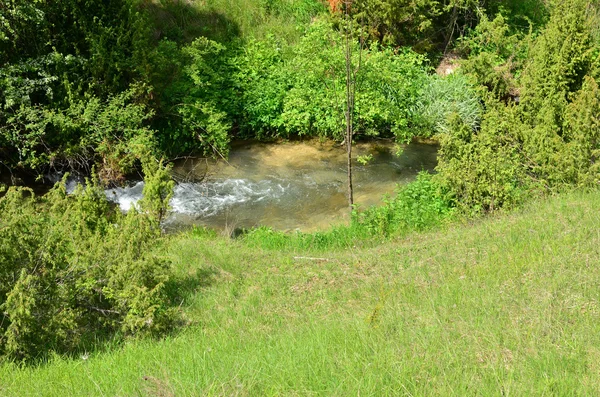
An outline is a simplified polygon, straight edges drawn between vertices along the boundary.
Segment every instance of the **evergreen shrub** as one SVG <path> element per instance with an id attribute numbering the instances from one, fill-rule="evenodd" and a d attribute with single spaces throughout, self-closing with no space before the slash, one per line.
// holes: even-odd
<path id="1" fill-rule="evenodd" d="M 168 200 L 169 194 L 156 195 L 148 194 L 139 212 L 133 209 L 125 215 L 111 207 L 99 186 L 89 180 L 86 188 L 79 186 L 73 195 L 67 195 L 64 180 L 42 197 L 35 197 L 30 189 L 11 187 L 0 201 L 0 355 L 19 360 L 32 360 L 41 358 L 49 351 L 66 353 L 88 348 L 100 340 L 111 337 L 116 333 L 124 336 L 160 334 L 171 328 L 177 318 L 177 311 L 170 306 L 165 284 L 170 280 L 170 263 L 152 250 L 162 233 L 156 211 L 164 208 L 164 200 Z M 159 176 L 165 169 L 158 167 L 153 178 L 148 179 L 149 190 L 167 192 L 170 184 Z"/>

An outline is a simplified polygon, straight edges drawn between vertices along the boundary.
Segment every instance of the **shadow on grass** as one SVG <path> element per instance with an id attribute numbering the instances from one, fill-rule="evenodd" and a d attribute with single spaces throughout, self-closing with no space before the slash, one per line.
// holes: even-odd
<path id="1" fill-rule="evenodd" d="M 214 284 L 215 281 L 218 274 L 217 270 L 208 268 L 210 269 L 197 269 L 192 273 L 185 276 L 174 276 L 166 283 L 166 292 L 171 306 L 178 307 L 185 305 L 188 300 L 194 295 Z"/>
<path id="2" fill-rule="evenodd" d="M 148 2 L 144 6 L 148 13 L 154 29 L 153 35 L 155 40 L 169 39 L 180 44 L 190 43 L 195 39 L 201 36 L 222 43 L 231 41 L 239 37 L 241 33 L 239 25 L 221 12 L 213 9 L 200 9 L 194 6 L 192 2 L 180 0 L 164 0 L 159 3 L 155 2 Z"/>

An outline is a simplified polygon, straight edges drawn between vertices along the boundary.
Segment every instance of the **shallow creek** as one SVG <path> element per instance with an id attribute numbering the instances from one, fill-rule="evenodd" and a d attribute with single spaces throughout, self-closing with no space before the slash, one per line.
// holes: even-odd
<path id="1" fill-rule="evenodd" d="M 326 228 L 330 225 L 347 221 L 346 174 L 345 149 L 338 144 L 311 141 L 270 144 L 260 143 L 240 143 L 233 146 L 228 160 L 212 161 L 196 159 L 187 159 L 176 162 L 173 171 L 179 182 L 176 186 L 171 204 L 173 212 L 167 222 L 167 227 L 177 227 L 195 224 L 221 229 L 245 228 L 262 225 L 285 231 L 293 230 L 312 231 Z M 355 202 L 363 207 L 380 203 L 384 194 L 393 194 L 397 184 L 402 184 L 414 179 L 420 170 L 433 170 L 436 164 L 437 146 L 423 143 L 413 143 L 404 147 L 401 155 L 397 157 L 395 143 L 381 140 L 367 143 L 358 143 L 354 148 L 354 182 Z M 138 182 L 128 187 L 106 190 L 107 197 L 126 210 L 141 197 L 143 182 Z M 355 157 L 371 155 L 372 159 L 365 165 L 358 163 Z"/>

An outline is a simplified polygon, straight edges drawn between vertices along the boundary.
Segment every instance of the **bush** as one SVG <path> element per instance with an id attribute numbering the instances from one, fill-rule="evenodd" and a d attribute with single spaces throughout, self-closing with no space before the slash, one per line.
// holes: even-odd
<path id="1" fill-rule="evenodd" d="M 264 41 L 250 43 L 240 61 L 237 77 L 242 94 L 245 119 L 243 125 L 246 131 L 257 130 L 259 136 L 289 137 L 294 136 L 317 136 L 343 140 L 345 92 L 345 65 L 343 37 L 330 19 L 319 19 L 314 22 L 300 42 L 292 48 L 286 48 L 284 44 L 271 37 Z M 355 130 L 357 135 L 376 136 L 381 135 L 394 136 L 405 141 L 412 136 L 409 127 L 413 121 L 417 99 L 427 78 L 427 71 L 423 57 L 407 49 L 395 49 L 373 45 L 361 51 L 358 39 L 352 42 L 354 55 L 353 64 L 361 66 L 358 70 L 355 115 Z"/>
<path id="2" fill-rule="evenodd" d="M 365 24 L 370 35 L 374 39 L 396 45 L 410 46 L 420 52 L 440 50 L 445 51 L 451 46 L 454 40 L 462 36 L 488 16 L 501 12 L 506 15 L 512 26 L 521 29 L 527 30 L 531 24 L 537 26 L 546 22 L 548 0 L 429 0 L 362 0 L 354 2 L 353 7 L 357 20 Z"/>
<path id="3" fill-rule="evenodd" d="M 483 111 L 481 100 L 474 86 L 468 77 L 459 73 L 454 73 L 444 77 L 432 75 L 424 89 L 418 103 L 415 118 L 417 119 L 416 126 L 420 131 L 419 135 L 426 137 L 449 131 L 451 117 L 457 117 L 463 123 L 473 130 L 479 128 Z"/>
<path id="4" fill-rule="evenodd" d="M 89 180 L 86 189 L 80 186 L 72 196 L 67 196 L 64 180 L 44 196 L 36 199 L 29 189 L 11 188 L 0 200 L 0 309 L 3 314 L 0 323 L 0 354 L 15 359 L 29 360 L 38 358 L 48 351 L 69 352 L 86 347 L 116 332 L 122 335 L 156 335 L 170 328 L 176 318 L 176 311 L 170 307 L 165 288 L 170 276 L 170 263 L 151 252 L 160 234 L 159 222 L 152 212 L 138 212 L 134 210 L 125 215 L 111 209 L 101 189 Z M 167 199 L 168 195 L 156 200 Z"/>
<path id="5" fill-rule="evenodd" d="M 399 187 L 394 198 L 386 198 L 384 205 L 372 207 L 362 212 L 354 212 L 353 223 L 358 227 L 366 230 L 368 235 L 377 236 L 388 236 L 409 231 L 422 230 L 437 225 L 452 216 L 454 204 L 450 197 L 429 173 L 420 173 L 416 181 Z"/>
<path id="6" fill-rule="evenodd" d="M 600 154 L 600 125 L 597 117 L 600 106 L 600 91 L 598 87 L 599 67 L 597 55 L 600 49 L 593 35 L 599 29 L 588 0 L 579 0 L 571 2 L 557 2 L 553 7 L 549 23 L 532 43 L 520 80 L 520 104 L 500 102 L 489 95 L 486 104 L 487 109 L 480 129 L 474 129 L 456 119 L 451 128 L 440 137 L 441 145 L 437 177 L 442 185 L 453 192 L 458 202 L 467 209 L 493 210 L 500 207 L 513 206 L 529 195 L 555 191 L 573 187 L 594 187 L 600 182 L 599 164 Z"/>
<path id="7" fill-rule="evenodd" d="M 74 99 L 67 104 L 64 109 L 57 109 L 44 105 L 31 106 L 23 103 L 13 107 L 10 112 L 0 112 L 0 121 L 4 115 L 6 124 L 0 128 L 0 143 L 14 149 L 11 154 L 13 162 L 22 167 L 37 169 L 49 164 L 57 166 L 62 163 L 85 168 L 90 160 L 95 159 L 101 164 L 100 175 L 104 181 L 118 181 L 123 179 L 123 175 L 131 171 L 135 161 L 140 159 L 144 154 L 154 152 L 156 148 L 153 131 L 144 124 L 152 116 L 152 112 L 139 98 L 144 95 L 145 87 L 138 85 L 105 100 L 92 96 L 82 99 Z"/>
<path id="8" fill-rule="evenodd" d="M 243 52 L 236 61 L 238 66 L 234 77 L 241 92 L 242 116 L 240 127 L 245 136 L 254 136 L 259 139 L 282 134 L 283 126 L 281 115 L 286 94 L 293 86 L 286 64 L 286 53 L 289 49 L 285 43 L 278 40 L 271 34 L 262 40 L 252 40 L 247 43 Z"/>
<path id="9" fill-rule="evenodd" d="M 451 193 L 459 208 L 465 213 L 474 213 L 512 206 L 522 201 L 529 184 L 523 164 L 523 158 L 513 136 L 515 125 L 518 125 L 518 118 L 514 113 L 514 108 L 505 109 L 499 102 L 494 106 L 488 101 L 489 108 L 484 116 L 481 129 L 474 130 L 457 117 L 452 119 L 447 131 L 437 136 L 440 142 L 438 173 L 435 178 L 442 187 Z"/>
<path id="10" fill-rule="evenodd" d="M 134 147 L 146 146 L 145 151 L 153 151 L 153 132 L 148 130 L 146 123 L 153 114 L 146 105 L 149 97 L 148 88 L 139 81 L 145 81 L 150 47 L 148 20 L 140 10 L 140 0 L 120 0 L 102 4 L 92 1 L 66 0 L 52 2 L 13 0 L 0 8 L 0 147 L 7 149 L 8 165 L 39 171 L 46 166 L 82 166 L 95 159 L 107 167 L 106 176 L 115 173 L 117 178 L 129 169 L 136 156 Z"/>
<path id="11" fill-rule="evenodd" d="M 518 84 L 517 80 L 527 56 L 528 40 L 521 32 L 513 32 L 506 19 L 502 14 L 498 14 L 492 21 L 485 16 L 473 31 L 468 35 L 461 39 L 458 46 L 461 51 L 468 54 L 468 58 L 461 62 L 461 71 L 470 76 L 496 98 L 506 100 L 511 96 L 518 96 Z"/>

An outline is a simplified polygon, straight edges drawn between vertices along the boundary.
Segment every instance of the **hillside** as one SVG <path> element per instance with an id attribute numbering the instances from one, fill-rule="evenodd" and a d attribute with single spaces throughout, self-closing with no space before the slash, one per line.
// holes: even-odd
<path id="1" fill-rule="evenodd" d="M 110 348 L 72 359 L 54 357 L 48 364 L 20 369 L 13 365 L 0 366 L 0 395 L 88 396 L 301 395 L 597 395 L 600 391 L 600 326 L 599 317 L 600 275 L 596 267 L 600 262 L 600 196 L 596 193 L 575 193 L 532 203 L 524 210 L 391 240 L 380 244 L 361 242 L 354 249 L 326 251 L 294 249 L 279 251 L 251 247 L 243 238 L 234 241 L 199 231 L 171 237 L 162 248 L 175 263 L 179 287 L 187 291 L 181 306 L 190 325 L 162 341 L 129 341 L 124 348 Z"/>

